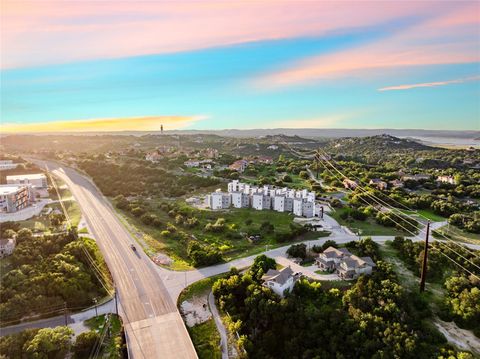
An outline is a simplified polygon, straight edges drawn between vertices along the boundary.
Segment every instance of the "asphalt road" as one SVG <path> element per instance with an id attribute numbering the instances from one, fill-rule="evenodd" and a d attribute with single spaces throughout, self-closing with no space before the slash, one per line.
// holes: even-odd
<path id="1" fill-rule="evenodd" d="M 94 185 L 85 177 L 74 170 L 56 163 L 45 161 L 36 161 L 66 183 L 79 204 L 90 231 L 96 239 L 99 247 L 111 272 L 119 295 L 120 311 L 125 326 L 130 358 L 197 358 L 195 350 L 183 321 L 152 261 L 148 258 L 138 245 L 135 253 L 130 247 L 135 241 L 116 216 L 110 205 Z"/>

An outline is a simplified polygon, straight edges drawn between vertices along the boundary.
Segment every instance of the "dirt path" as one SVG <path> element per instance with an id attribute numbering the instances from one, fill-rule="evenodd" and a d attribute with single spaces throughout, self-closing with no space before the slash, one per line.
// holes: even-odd
<path id="1" fill-rule="evenodd" d="M 220 342 L 222 353 L 222 359 L 229 359 L 228 350 L 228 338 L 226 329 L 222 321 L 218 311 L 215 304 L 214 297 L 212 292 L 210 292 L 208 297 L 208 301 L 209 307 L 215 322 L 216 326 L 221 338 L 221 344 Z"/>
<path id="2" fill-rule="evenodd" d="M 441 333 L 446 337 L 448 341 L 456 346 L 460 349 L 469 351 L 478 355 L 480 355 L 480 339 L 475 336 L 471 331 L 459 328 L 455 322 L 445 322 L 435 317 L 434 324 Z"/>

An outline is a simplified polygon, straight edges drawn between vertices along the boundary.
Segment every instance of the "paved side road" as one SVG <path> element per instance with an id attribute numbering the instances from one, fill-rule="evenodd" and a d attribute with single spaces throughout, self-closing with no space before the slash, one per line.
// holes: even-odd
<path id="1" fill-rule="evenodd" d="M 76 336 L 87 329 L 82 324 L 84 321 L 94 317 L 97 313 L 100 315 L 115 312 L 115 305 L 114 300 L 110 300 L 107 302 L 97 306 L 97 310 L 93 307 L 75 314 L 67 315 L 67 323 L 75 332 Z M 22 323 L 2 328 L 0 328 L 0 336 L 3 336 L 17 333 L 30 328 L 43 328 L 61 326 L 65 325 L 65 318 L 64 314 L 59 316 L 42 319 L 35 321 Z"/>

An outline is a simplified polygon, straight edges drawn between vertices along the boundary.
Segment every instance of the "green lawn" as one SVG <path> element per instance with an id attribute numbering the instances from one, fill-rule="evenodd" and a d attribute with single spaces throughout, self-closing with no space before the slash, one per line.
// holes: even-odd
<path id="1" fill-rule="evenodd" d="M 215 323 L 213 319 L 210 319 L 200 324 L 198 324 L 192 327 L 187 327 L 189 333 L 198 355 L 199 359 L 219 359 L 222 357 L 221 353 L 220 340 L 220 336 L 217 330 Z"/>
<path id="2" fill-rule="evenodd" d="M 427 219 L 433 222 L 439 222 L 444 221 L 447 219 L 444 217 L 436 214 L 429 210 L 420 210 L 414 211 L 402 210 L 402 213 L 416 217 L 422 222 L 426 222 L 426 218 Z"/>
<path id="3" fill-rule="evenodd" d="M 121 342 L 122 324 L 118 316 L 114 314 L 110 314 L 110 328 L 111 338 L 106 337 L 101 352 L 101 357 L 108 358 L 116 358 L 120 359 L 122 357 L 118 354 L 121 352 Z M 94 317 L 84 322 L 85 325 L 92 330 L 94 330 L 101 334 L 105 324 L 106 318 L 105 314 L 100 316 Z"/>
<path id="4" fill-rule="evenodd" d="M 313 272 L 317 274 L 324 275 L 330 274 L 332 273 L 328 271 L 318 270 L 317 271 Z"/>
<path id="5" fill-rule="evenodd" d="M 409 234 L 399 230 L 393 227 L 387 227 L 377 224 L 374 219 L 370 218 L 364 221 L 353 220 L 351 221 L 346 221 L 339 216 L 346 210 L 342 208 L 328 214 L 332 217 L 341 225 L 345 226 L 349 228 L 356 234 L 360 228 L 362 236 L 373 236 L 377 235 L 394 236 L 404 236 Z"/>
<path id="6" fill-rule="evenodd" d="M 198 240 L 220 250 L 225 261 L 229 261 L 246 256 L 258 254 L 266 250 L 287 245 L 292 242 L 278 242 L 275 237 L 275 232 L 289 232 L 293 218 L 291 214 L 272 211 L 257 211 L 249 208 L 241 209 L 231 209 L 223 211 L 215 211 L 196 209 L 181 202 L 177 202 L 183 208 L 190 212 L 189 216 L 194 216 L 199 220 L 199 224 L 193 228 L 187 228 L 177 224 L 178 229 L 194 236 Z M 138 218 L 125 211 L 120 211 L 137 232 L 137 236 L 143 234 L 143 242 L 147 245 L 146 252 L 151 256 L 163 251 L 175 261 L 171 269 L 186 269 L 188 265 L 187 249 L 184 243 L 175 239 L 166 237 L 161 234 L 164 228 L 156 228 L 150 225 L 146 225 Z M 158 207 L 162 201 L 153 199 L 148 202 L 149 213 L 155 214 L 164 224 L 169 222 L 174 224 L 175 220 Z M 207 223 L 214 223 L 219 218 L 224 218 L 228 229 L 219 233 L 203 231 Z M 299 237 L 294 241 L 310 240 L 330 235 L 330 232 L 309 232 Z M 245 233 L 258 234 L 262 237 L 257 243 L 250 243 L 245 237 Z M 261 225 L 264 221 L 273 225 L 275 231 L 268 233 L 261 231 Z M 238 239 L 227 233 L 244 233 Z"/>
<path id="7" fill-rule="evenodd" d="M 455 226 L 451 225 L 447 225 L 442 227 L 437 230 L 432 232 L 432 235 L 436 238 L 444 238 L 438 235 L 437 232 L 442 234 L 453 240 L 461 242 L 469 243 L 474 244 L 480 244 L 480 234 L 478 234 L 467 232 Z"/>
<path id="8" fill-rule="evenodd" d="M 205 278 L 198 281 L 185 288 L 180 294 L 178 300 L 178 305 L 180 305 L 183 301 L 188 300 L 196 296 L 204 295 L 210 291 L 213 284 L 216 280 L 225 276 L 225 274 L 220 274 L 215 276 Z"/>

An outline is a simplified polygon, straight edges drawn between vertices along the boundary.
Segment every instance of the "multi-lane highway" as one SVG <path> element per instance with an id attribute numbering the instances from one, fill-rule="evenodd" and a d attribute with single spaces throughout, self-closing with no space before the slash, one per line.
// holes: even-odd
<path id="1" fill-rule="evenodd" d="M 198 358 L 183 321 L 152 261 L 148 258 L 140 248 L 135 252 L 130 247 L 135 241 L 116 216 L 110 205 L 94 185 L 86 178 L 74 170 L 56 163 L 44 161 L 35 161 L 63 180 L 68 186 L 81 207 L 83 215 L 91 232 L 94 236 L 112 274 L 118 293 L 121 313 L 125 326 L 130 358 Z"/>

